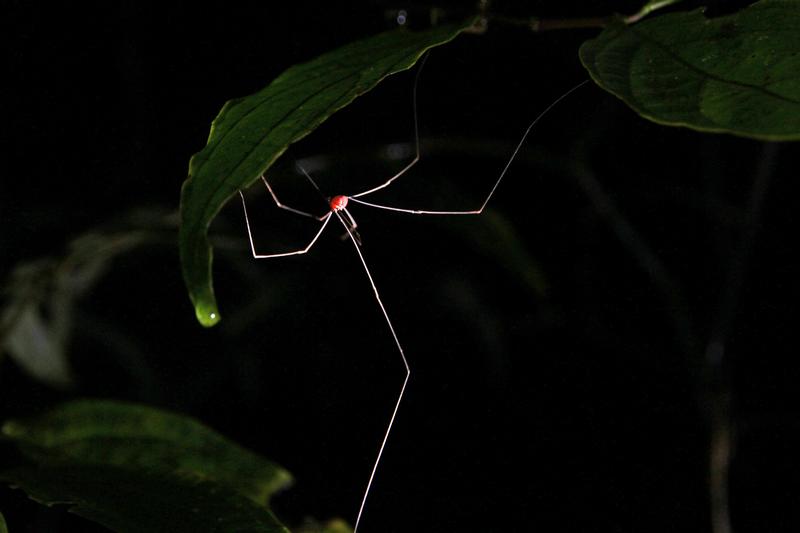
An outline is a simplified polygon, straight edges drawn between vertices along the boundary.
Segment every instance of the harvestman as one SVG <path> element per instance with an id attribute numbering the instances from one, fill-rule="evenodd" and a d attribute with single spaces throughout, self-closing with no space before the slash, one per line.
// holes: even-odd
<path id="1" fill-rule="evenodd" d="M 272 254 L 258 254 L 255 249 L 244 196 L 239 190 L 243 206 L 247 232 L 253 257 L 257 259 L 275 258 L 307 253 L 317 241 L 332 218 L 336 217 L 345 229 L 359 257 L 402 360 L 406 373 L 373 467 L 360 505 L 354 528 L 356 533 L 362 516 L 367 498 L 405 391 L 411 372 L 410 367 L 374 281 L 360 248 L 361 243 L 356 230 L 357 224 L 347 208 L 349 201 L 380 209 L 418 215 L 480 215 L 490 200 L 533 127 L 556 105 L 588 81 L 583 81 L 559 97 L 540 113 L 527 128 L 481 206 L 477 210 L 457 211 L 423 210 L 407 209 L 367 202 L 359 199 L 385 188 L 412 168 L 420 160 L 420 151 L 417 112 L 417 87 L 421 70 L 427 57 L 425 55 L 416 74 L 412 92 L 414 120 L 415 156 L 404 168 L 380 185 L 352 195 L 337 195 L 327 199 L 329 210 L 326 214 L 319 216 L 287 206 L 281 203 L 266 178 L 262 174 L 261 179 L 278 208 L 319 221 L 321 225 L 318 231 L 304 248 L 292 251 Z M 311 177 L 303 168 L 298 167 L 318 192 L 325 196 Z"/>

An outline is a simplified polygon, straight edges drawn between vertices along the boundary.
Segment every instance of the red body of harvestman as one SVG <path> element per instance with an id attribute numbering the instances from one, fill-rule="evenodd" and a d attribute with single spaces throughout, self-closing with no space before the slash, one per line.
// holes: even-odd
<path id="1" fill-rule="evenodd" d="M 415 139 L 415 156 L 405 167 L 382 184 L 350 196 L 337 195 L 329 199 L 328 204 L 330 209 L 326 214 L 319 216 L 292 208 L 281 203 L 264 176 L 262 180 L 278 208 L 317 220 L 322 223 L 318 231 L 304 248 L 288 252 L 262 255 L 256 252 L 246 207 L 244 195 L 239 191 L 243 206 L 247 231 L 253 257 L 257 259 L 274 258 L 307 253 L 316 242 L 333 216 L 339 220 L 354 246 L 366 273 L 380 308 L 402 359 L 406 373 L 365 490 L 355 522 L 354 533 L 357 533 L 368 495 L 405 391 L 411 371 L 402 348 L 360 248 L 360 240 L 355 230 L 356 222 L 347 209 L 349 201 L 380 209 L 412 214 L 433 215 L 476 215 L 482 213 L 532 129 L 553 107 L 588 81 L 583 81 L 559 97 L 535 118 L 527 128 L 495 183 L 479 209 L 464 211 L 447 211 L 406 209 L 366 202 L 359 198 L 385 188 L 412 168 L 420 159 L 418 125 L 416 107 L 416 94 L 419 77 L 425 57 L 415 76 L 413 91 L 414 125 Z M 319 188 L 308 173 L 300 168 L 312 185 L 322 194 Z"/>

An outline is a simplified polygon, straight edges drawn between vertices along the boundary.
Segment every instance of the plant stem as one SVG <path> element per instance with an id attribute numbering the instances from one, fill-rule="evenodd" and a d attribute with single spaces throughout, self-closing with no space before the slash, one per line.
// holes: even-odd
<path id="1" fill-rule="evenodd" d="M 637 13 L 626 16 L 611 15 L 602 17 L 596 17 L 553 19 L 533 17 L 527 18 L 517 18 L 498 15 L 489 15 L 490 19 L 511 25 L 526 26 L 533 32 L 539 32 L 551 30 L 595 28 L 605 28 L 614 18 L 619 18 L 627 24 L 634 24 L 654 11 L 682 1 L 683 0 L 650 0 Z"/>
<path id="2" fill-rule="evenodd" d="M 752 254 L 771 176 L 776 162 L 778 147 L 777 143 L 766 143 L 764 147 L 756 173 L 742 230 L 741 240 L 729 259 L 730 266 L 725 281 L 724 289 L 720 297 L 705 354 L 705 362 L 709 389 L 710 419 L 709 492 L 713 533 L 728 533 L 732 532 L 729 507 L 729 472 L 735 437 L 735 426 L 731 410 L 732 386 L 724 369 L 726 346 L 735 317 L 741 291 L 747 272 L 749 260 Z"/>
<path id="3" fill-rule="evenodd" d="M 510 25 L 527 27 L 534 32 L 539 32 L 551 30 L 591 28 L 605 28 L 613 18 L 613 16 L 584 18 L 550 19 L 545 19 L 536 17 L 524 18 L 517 18 L 498 15 L 491 15 L 490 20 L 499 22 Z"/>
<path id="4" fill-rule="evenodd" d="M 650 0 L 647 4 L 642 7 L 639 12 L 624 18 L 625 24 L 632 24 L 640 20 L 649 14 L 654 11 L 682 1 L 683 0 Z"/>
<path id="5" fill-rule="evenodd" d="M 610 195 L 606 192 L 594 173 L 585 165 L 576 162 L 572 164 L 571 175 L 592 204 L 597 214 L 605 221 L 620 243 L 625 247 L 661 294 L 671 319 L 676 342 L 684 353 L 691 353 L 696 345 L 694 340 L 687 302 L 682 287 L 645 239 L 617 206 Z M 584 161 L 583 157 L 574 157 L 574 161 Z"/>

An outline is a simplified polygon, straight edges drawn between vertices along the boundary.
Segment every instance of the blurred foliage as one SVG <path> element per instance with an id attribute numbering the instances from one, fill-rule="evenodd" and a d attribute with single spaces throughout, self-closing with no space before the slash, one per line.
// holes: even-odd
<path id="1" fill-rule="evenodd" d="M 288 472 L 229 441 L 209 428 L 190 418 L 149 407 L 130 403 L 95 400 L 81 400 L 61 405 L 33 419 L 6 422 L 2 427 L 2 435 L 14 441 L 30 459 L 45 464 L 74 464 L 110 465 L 154 471 L 167 470 L 213 480 L 228 486 L 261 505 L 267 504 L 270 495 L 292 483 Z"/>
<path id="2" fill-rule="evenodd" d="M 2 427 L 2 437 L 16 444 L 33 465 L 22 465 L 0 473 L 3 481 L 21 487 L 40 503 L 69 503 L 73 512 L 119 531 L 242 531 L 286 532 L 267 509 L 268 496 L 290 484 L 291 477 L 286 471 L 233 443 L 191 418 L 132 403 L 91 400 L 82 400 L 61 405 L 33 419 L 8 421 Z"/>
<path id="3" fill-rule="evenodd" d="M 135 211 L 108 227 L 88 232 L 71 241 L 64 256 L 57 258 L 46 258 L 18 264 L 0 290 L 4 302 L 0 316 L 0 355 L 4 351 L 29 375 L 49 385 L 62 388 L 74 386 L 67 355 L 75 318 L 75 308 L 81 298 L 88 294 L 111 267 L 115 259 L 143 246 L 157 244 L 163 245 L 170 242 L 169 231 L 175 231 L 175 219 L 161 212 L 149 211 Z"/>
<path id="4" fill-rule="evenodd" d="M 303 524 L 293 530 L 296 533 L 352 533 L 354 529 L 341 519 L 333 519 L 323 523 L 318 522 L 312 519 L 307 519 Z"/>

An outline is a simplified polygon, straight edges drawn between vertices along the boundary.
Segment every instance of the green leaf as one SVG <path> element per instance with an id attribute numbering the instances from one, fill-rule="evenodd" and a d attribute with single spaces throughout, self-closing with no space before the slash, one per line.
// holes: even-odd
<path id="1" fill-rule="evenodd" d="M 472 19 L 459 24 L 437 27 L 426 31 L 414 32 L 401 28 L 355 42 L 288 69 L 264 89 L 250 96 L 228 101 L 213 122 L 206 147 L 192 157 L 189 166 L 189 175 L 182 188 L 180 212 L 181 220 L 179 243 L 184 278 L 199 321 L 205 326 L 213 326 L 220 318 L 213 290 L 211 270 L 212 254 L 207 235 L 209 225 L 222 206 L 240 189 L 247 187 L 266 171 L 288 146 L 306 136 L 334 113 L 374 87 L 387 76 L 411 68 L 426 50 L 450 41 L 472 24 Z"/>
<path id="2" fill-rule="evenodd" d="M 314 520 L 308 519 L 302 526 L 294 529 L 295 533 L 353 533 L 353 528 L 342 519 L 336 518 L 337 519 L 332 519 L 323 524 L 320 523 Z"/>
<path id="3" fill-rule="evenodd" d="M 762 0 L 735 14 L 713 19 L 706 19 L 700 10 L 659 16 L 633 26 L 626 26 L 620 21 L 611 24 L 600 36 L 583 44 L 580 50 L 581 61 L 599 85 L 621 99 L 643 117 L 661 124 L 687 127 L 702 131 L 721 132 L 764 140 L 800 140 L 800 6 L 800 2 L 783 0 Z"/>
<path id="4" fill-rule="evenodd" d="M 285 470 L 228 440 L 194 419 L 145 406 L 121 402 L 81 400 L 64 404 L 34 419 L 6 422 L 2 428 L 2 435 L 16 442 L 22 451 L 37 463 L 50 466 L 90 466 L 147 470 L 155 473 L 189 475 L 196 479 L 212 480 L 237 492 L 257 504 L 264 505 L 273 493 L 287 486 L 291 481 L 291 476 Z"/>
<path id="5" fill-rule="evenodd" d="M 4 518 L 1 512 L 0 513 L 0 533 L 8 533 L 8 531 L 6 523 Z"/>
<path id="6" fill-rule="evenodd" d="M 199 480 L 189 475 L 181 476 L 160 471 L 109 465 L 74 464 L 70 465 L 45 465 L 38 467 L 24 467 L 0 474 L 0 479 L 24 490 L 35 500 L 46 505 L 71 504 L 70 511 L 121 533 L 149 533 L 160 532 L 181 533 L 230 532 L 252 533 L 289 533 L 268 510 L 212 481 Z"/>

